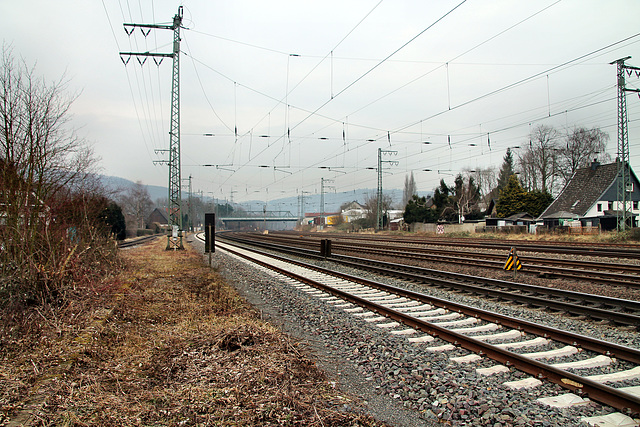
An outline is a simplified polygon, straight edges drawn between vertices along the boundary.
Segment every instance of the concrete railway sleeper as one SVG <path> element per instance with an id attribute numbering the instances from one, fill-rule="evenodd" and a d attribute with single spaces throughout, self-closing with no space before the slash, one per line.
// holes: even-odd
<path id="1" fill-rule="evenodd" d="M 392 237 L 361 234 L 356 233 L 346 236 L 341 233 L 323 233 L 323 238 L 331 238 L 348 239 L 352 241 L 363 241 L 386 242 L 390 244 L 429 246 L 456 246 L 475 247 L 479 249 L 488 249 L 507 250 L 511 247 L 516 246 L 520 247 L 522 251 L 545 253 L 568 254 L 609 258 L 640 258 L 640 246 L 636 245 L 571 242 L 535 242 L 520 240 L 504 240 L 476 239 L 470 238 L 458 239 L 447 237 L 424 237 L 418 238 L 394 236 Z M 286 232 L 279 232 L 278 234 L 310 237 L 314 233 Z"/>
<path id="2" fill-rule="evenodd" d="M 298 261 L 291 263 L 281 258 L 243 249 L 218 246 L 289 278 L 292 285 L 328 304 L 332 304 L 359 319 L 389 330 L 391 334 L 403 336 L 419 345 L 428 345 L 438 339 L 445 341 L 449 344 L 425 348 L 425 351 L 446 351 L 451 345 L 461 347 L 474 353 L 458 359 L 455 363 L 473 363 L 478 357 L 486 356 L 500 364 L 490 369 L 476 370 L 483 375 L 492 375 L 513 368 L 529 374 L 530 378 L 504 385 L 512 388 L 531 387 L 545 379 L 555 383 L 581 396 L 586 396 L 633 416 L 640 416 L 640 393 L 638 387 L 616 388 L 607 385 L 621 380 L 640 377 L 640 352 L 634 349 L 570 333 L 469 307 L 359 278 L 342 275 L 329 271 L 319 272 L 318 267 L 301 265 Z M 614 358 L 629 361 L 622 372 L 610 373 L 610 366 Z M 608 365 L 605 375 L 579 375 L 571 372 L 585 369 L 594 370 Z M 579 360 L 549 364 L 540 360 L 563 358 L 580 354 Z M 527 348 L 538 348 L 545 345 L 551 346 L 551 350 L 527 352 Z M 525 333 L 539 336 L 532 339 L 525 338 Z"/>
<path id="3" fill-rule="evenodd" d="M 402 264 L 331 254 L 330 261 L 382 274 L 422 283 L 428 286 L 437 286 L 517 303 L 535 307 L 555 310 L 573 315 L 584 316 L 595 320 L 608 321 L 621 325 L 640 326 L 640 302 L 538 286 L 430 269 Z M 224 239 L 255 245 L 280 252 L 317 259 L 325 259 L 314 251 L 256 241 L 241 239 L 234 235 L 225 234 Z"/>
<path id="4" fill-rule="evenodd" d="M 357 253 L 410 260 L 414 262 L 424 261 L 459 264 L 478 267 L 502 270 L 506 258 L 505 254 L 489 253 L 479 250 L 475 251 L 422 247 L 413 243 L 405 244 L 402 240 L 394 242 L 377 243 L 371 240 L 358 240 L 338 237 L 332 240 L 332 246 L 334 254 L 352 254 Z M 601 262 L 567 259 L 550 258 L 523 255 L 524 250 L 519 255 L 521 261 L 525 267 L 521 274 L 531 274 L 539 276 L 588 280 L 608 285 L 640 288 L 640 265 L 621 262 Z M 319 243 L 317 239 L 295 237 L 281 234 L 260 235 L 247 233 L 242 237 L 299 247 L 312 248 L 318 247 Z M 528 250 L 526 246 L 519 249 Z"/>

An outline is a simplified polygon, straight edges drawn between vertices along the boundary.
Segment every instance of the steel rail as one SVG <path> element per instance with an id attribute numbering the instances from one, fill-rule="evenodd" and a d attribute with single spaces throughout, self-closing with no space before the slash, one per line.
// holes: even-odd
<path id="1" fill-rule="evenodd" d="M 627 413 L 640 414 L 640 398 L 617 389 L 562 370 L 527 357 L 489 344 L 394 310 L 278 267 L 264 261 L 256 260 L 241 252 L 226 248 L 230 252 L 301 282 L 330 293 L 338 297 L 405 324 L 413 328 L 446 341 L 480 355 L 485 355 L 491 359 L 529 374 L 539 379 L 546 379 L 571 391 L 608 405 Z M 521 321 L 497 314 L 442 300 L 359 278 L 355 278 L 360 283 L 391 292 L 402 291 L 404 296 L 411 294 L 420 297 L 419 301 L 444 303 L 450 310 L 454 305 L 462 311 L 469 311 L 468 315 L 481 317 L 490 314 L 501 320 L 504 324 Z M 600 342 L 607 347 L 631 354 L 635 353 L 634 360 L 640 360 L 640 351 L 609 343 Z M 523 326 L 515 329 L 523 330 L 532 326 L 550 331 L 545 336 L 560 335 L 562 331 L 524 322 Z M 351 280 L 352 276 L 345 275 L 311 266 L 315 270 Z M 566 333 L 585 343 L 596 340 L 574 334 Z M 278 259 L 292 261 L 282 257 L 274 256 Z M 297 261 L 293 261 L 295 265 L 305 265 Z"/>
<path id="2" fill-rule="evenodd" d="M 159 235 L 153 235 L 149 236 L 144 236 L 133 240 L 127 241 L 122 241 L 117 243 L 117 247 L 120 248 L 125 248 L 135 246 L 146 242 L 152 240 L 156 239 Z"/>
<path id="3" fill-rule="evenodd" d="M 538 264 L 568 266 L 571 268 L 596 268 L 600 270 L 614 271 L 619 271 L 623 270 L 627 273 L 631 271 L 636 274 L 640 274 L 640 265 L 624 264 L 624 265 L 602 262 L 538 257 L 519 254 L 521 261 L 530 267 L 534 264 Z M 477 256 L 504 262 L 505 255 L 492 253 L 482 253 L 460 250 L 447 250 L 416 247 L 398 246 L 398 253 L 410 255 L 414 252 L 416 253 L 440 256 L 442 253 L 452 257 L 451 259 Z M 365 247 L 391 251 L 395 251 L 387 244 L 367 243 Z M 348 248 L 352 248 L 353 244 L 343 239 L 337 238 L 334 242 L 334 247 Z M 624 277 L 612 272 L 611 277 L 616 278 L 624 279 Z M 448 260 L 451 258 L 444 256 L 443 259 Z M 631 277 L 631 279 L 640 279 L 640 277 Z M 518 245 L 514 245 L 515 249 L 519 249 Z M 292 242 L 296 240 L 289 238 Z"/>
<path id="4" fill-rule="evenodd" d="M 403 264 L 397 264 L 342 255 L 332 255 L 326 259 L 355 268 L 364 268 L 379 274 L 390 275 L 408 280 L 436 285 L 448 288 L 455 288 L 472 294 L 489 296 L 498 299 L 515 301 L 521 304 L 553 309 L 564 312 L 636 327 L 640 327 L 640 315 L 591 306 L 579 305 L 563 301 L 554 301 L 548 297 L 553 296 L 567 300 L 582 301 L 597 305 L 613 308 L 620 308 L 637 313 L 640 312 L 640 302 L 550 288 L 541 287 L 519 283 L 441 271 Z M 316 252 L 309 250 L 288 247 L 260 241 L 244 240 L 245 244 L 252 244 L 282 252 L 325 260 Z M 512 293 L 512 288 L 542 296 L 527 295 Z M 236 236 L 226 235 L 225 239 L 236 241 L 244 241 Z M 484 287 L 488 285 L 510 290 L 506 291 Z M 464 282 L 474 281 L 483 285 L 475 285 Z"/>
<path id="5" fill-rule="evenodd" d="M 520 261 L 528 268 L 524 273 L 549 274 L 553 276 L 595 280 L 603 283 L 623 286 L 640 287 L 640 265 L 610 263 L 591 261 L 544 258 L 519 254 Z M 398 245 L 396 249 L 388 244 L 371 243 L 367 241 L 360 246 L 355 245 L 347 239 L 339 237 L 332 240 L 332 249 L 339 250 L 388 254 L 405 258 L 430 261 L 455 262 L 463 262 L 468 265 L 502 269 L 506 257 L 502 254 L 473 252 L 462 250 L 458 251 L 417 247 L 402 246 Z M 302 240 L 290 236 L 268 235 L 259 238 L 269 237 L 267 240 L 289 242 L 298 246 L 310 247 L 319 245 L 319 240 Z M 560 266 L 571 269 L 569 271 L 561 269 L 555 266 Z M 425 259 L 424 255 L 429 255 L 429 259 Z M 587 270 L 591 267 L 595 270 Z"/>
<path id="6" fill-rule="evenodd" d="M 508 240 L 498 241 L 486 239 L 476 239 L 472 238 L 458 239 L 425 237 L 417 239 L 412 237 L 396 236 L 391 237 L 383 236 L 376 236 L 336 233 L 323 233 L 323 238 L 337 238 L 368 241 L 372 240 L 395 243 L 401 242 L 429 246 L 458 246 L 475 247 L 489 249 L 508 249 L 515 246 L 521 248 L 522 251 L 569 254 L 598 257 L 640 258 L 640 245 L 625 245 L 600 243 L 558 242 L 559 243 L 549 242 L 542 243 L 523 240 Z M 281 232 L 277 234 L 288 234 L 302 236 L 311 236 L 311 233 L 289 232 Z"/>
<path id="7" fill-rule="evenodd" d="M 324 268 L 289 258 L 273 254 L 261 252 L 255 249 L 245 247 L 245 249 L 264 254 L 279 260 L 291 263 L 299 266 L 329 274 L 344 279 L 417 300 L 474 317 L 478 316 L 484 320 L 500 324 L 540 336 L 554 339 L 572 345 L 595 351 L 606 355 L 613 356 L 635 363 L 640 364 L 640 351 L 629 347 L 621 346 L 592 338 L 552 328 L 521 320 L 515 320 L 508 316 L 486 311 L 461 304 L 386 284 Z M 615 347 L 615 354 L 609 351 Z"/>

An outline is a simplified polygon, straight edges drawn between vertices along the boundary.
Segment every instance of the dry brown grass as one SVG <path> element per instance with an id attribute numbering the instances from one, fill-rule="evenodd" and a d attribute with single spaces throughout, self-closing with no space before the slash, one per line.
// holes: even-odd
<path id="1" fill-rule="evenodd" d="M 345 403 L 353 404 L 349 397 L 332 388 L 324 376 L 287 336 L 258 318 L 255 312 L 210 269 L 204 266 L 200 255 L 191 250 L 166 253 L 163 240 L 122 253 L 128 265 L 122 274 L 105 282 L 86 298 L 58 313 L 33 311 L 25 316 L 22 322 L 3 323 L 0 339 L 0 424 L 11 425 L 152 425 L 157 426 L 200 425 L 316 425 L 382 425 L 365 416 L 340 411 Z"/>

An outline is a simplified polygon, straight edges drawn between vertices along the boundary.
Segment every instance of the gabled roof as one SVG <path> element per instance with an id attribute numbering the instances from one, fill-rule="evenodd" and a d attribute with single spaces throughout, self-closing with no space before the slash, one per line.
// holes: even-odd
<path id="1" fill-rule="evenodd" d="M 544 218 L 549 219 L 578 219 L 580 215 L 571 212 L 565 211 L 557 211 L 552 213 L 551 213 L 544 216 Z"/>
<path id="2" fill-rule="evenodd" d="M 496 209 L 495 210 L 498 200 L 495 198 L 491 198 L 485 211 L 486 215 L 490 215 L 494 214 Z"/>
<path id="3" fill-rule="evenodd" d="M 166 213 L 163 209 L 157 208 L 155 208 L 151 213 L 149 216 L 149 222 L 151 222 L 151 219 L 155 217 L 159 216 L 164 220 L 163 224 L 168 224 L 168 217 Z"/>
<path id="4" fill-rule="evenodd" d="M 589 210 L 616 181 L 618 164 L 614 163 L 602 165 L 594 161 L 590 166 L 584 168 L 578 169 L 559 195 L 553 202 L 540 216 L 540 218 L 550 218 L 559 213 L 563 213 L 563 218 L 570 214 L 576 215 L 581 217 L 585 215 Z"/>
<path id="5" fill-rule="evenodd" d="M 520 212 L 522 213 L 517 213 L 510 216 L 504 219 L 508 221 L 512 221 L 515 222 L 519 220 L 531 221 L 534 219 L 533 216 L 526 212 Z"/>
<path id="6" fill-rule="evenodd" d="M 343 211 L 352 210 L 363 209 L 365 208 L 356 201 L 353 201 L 344 207 Z"/>

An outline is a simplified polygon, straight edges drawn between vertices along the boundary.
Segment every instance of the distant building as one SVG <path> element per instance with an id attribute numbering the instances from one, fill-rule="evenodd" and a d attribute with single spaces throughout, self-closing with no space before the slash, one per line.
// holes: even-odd
<path id="1" fill-rule="evenodd" d="M 315 213 L 305 213 L 305 218 L 304 222 L 307 224 L 313 224 L 318 226 L 329 225 L 335 225 L 339 222 L 340 212 L 327 213 L 321 214 L 323 213 Z"/>
<path id="2" fill-rule="evenodd" d="M 613 163 L 602 165 L 594 160 L 590 166 L 576 170 L 574 175 L 551 205 L 539 216 L 538 223 L 542 221 L 544 225 L 550 228 L 567 225 L 578 220 L 582 226 L 593 227 L 599 227 L 604 230 L 616 229 L 618 211 L 624 208 L 617 203 L 618 163 Z M 639 205 L 640 201 L 640 182 L 631 168 L 631 186 L 627 190 L 627 196 L 631 203 L 631 216 L 632 226 L 638 226 L 637 218 L 640 213 Z"/>
<path id="3" fill-rule="evenodd" d="M 352 201 L 342 210 L 341 214 L 345 222 L 349 223 L 354 221 L 358 219 L 366 218 L 367 214 L 367 210 L 361 205 L 357 201 Z"/>
<path id="4" fill-rule="evenodd" d="M 389 222 L 394 220 L 403 218 L 404 214 L 404 210 L 388 210 L 387 213 Z"/>
<path id="5" fill-rule="evenodd" d="M 510 216 L 505 218 L 504 219 L 506 225 L 513 225 L 528 226 L 528 225 L 536 222 L 536 220 L 533 216 L 526 212 L 522 212 Z"/>
<path id="6" fill-rule="evenodd" d="M 149 216 L 147 220 L 147 228 L 152 228 L 152 224 L 157 223 L 161 227 L 168 227 L 168 216 L 164 211 L 159 208 L 155 208 Z"/>

